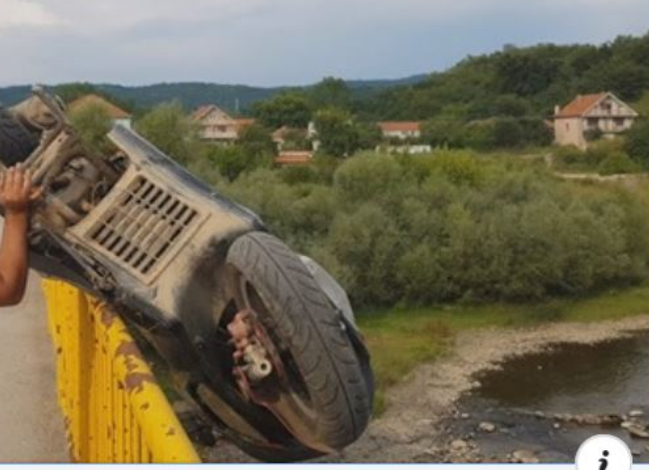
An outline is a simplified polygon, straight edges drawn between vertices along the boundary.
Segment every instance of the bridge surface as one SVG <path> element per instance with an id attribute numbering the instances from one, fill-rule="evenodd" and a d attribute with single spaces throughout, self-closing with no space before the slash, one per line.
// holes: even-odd
<path id="1" fill-rule="evenodd" d="M 54 355 L 52 343 L 48 331 L 45 303 L 38 275 L 32 272 L 29 280 L 27 293 L 23 302 L 16 307 L 0 308 L 0 402 L 0 462 L 40 462 L 56 463 L 69 461 L 63 419 L 57 404 Z"/>

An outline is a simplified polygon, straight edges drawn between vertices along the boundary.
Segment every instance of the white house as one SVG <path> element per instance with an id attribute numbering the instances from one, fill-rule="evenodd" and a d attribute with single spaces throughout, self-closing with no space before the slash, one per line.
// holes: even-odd
<path id="1" fill-rule="evenodd" d="M 241 131 L 246 127 L 254 123 L 254 119 L 235 119 L 215 105 L 207 105 L 200 107 L 193 112 L 191 118 L 199 127 L 199 137 L 203 140 L 222 143 L 231 143 L 237 141 Z"/>
<path id="2" fill-rule="evenodd" d="M 388 121 L 386 122 L 379 122 L 378 125 L 382 132 L 383 137 L 386 139 L 397 139 L 401 140 L 414 139 L 421 137 L 421 127 L 419 122 L 411 121 Z"/>
<path id="3" fill-rule="evenodd" d="M 625 103 L 610 92 L 577 96 L 574 100 L 562 108 L 558 106 L 555 107 L 554 121 L 555 143 L 559 145 L 573 145 L 584 150 L 588 144 L 588 132 L 600 133 L 604 136 L 613 136 L 629 129 L 638 117 L 638 113 Z"/>

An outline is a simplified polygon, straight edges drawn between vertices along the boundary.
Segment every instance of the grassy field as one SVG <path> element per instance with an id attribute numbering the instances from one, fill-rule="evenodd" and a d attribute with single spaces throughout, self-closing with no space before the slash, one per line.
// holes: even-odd
<path id="1" fill-rule="evenodd" d="M 387 311 L 361 313 L 358 320 L 371 352 L 377 387 L 375 414 L 379 414 L 387 407 L 385 395 L 386 390 L 400 381 L 419 364 L 432 361 L 441 356 L 448 348 L 455 333 L 462 330 L 489 327 L 518 327 L 531 326 L 549 322 L 573 321 L 580 322 L 601 321 L 649 313 L 649 286 L 611 292 L 587 299 L 577 300 L 555 300 L 544 304 L 467 306 L 457 305 L 445 307 L 414 309 L 398 308 Z"/>

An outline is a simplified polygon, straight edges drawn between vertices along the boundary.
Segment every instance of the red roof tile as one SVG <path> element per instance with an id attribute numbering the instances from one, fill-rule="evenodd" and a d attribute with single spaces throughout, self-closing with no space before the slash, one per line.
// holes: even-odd
<path id="1" fill-rule="evenodd" d="M 387 122 L 379 122 L 378 125 L 383 132 L 420 132 L 420 123 L 413 121 L 389 121 Z"/>
<path id="2" fill-rule="evenodd" d="M 243 130 L 243 129 L 252 125 L 255 123 L 255 119 L 251 119 L 247 118 L 245 119 L 235 119 L 234 122 L 237 132 L 239 132 Z"/>
<path id="3" fill-rule="evenodd" d="M 298 165 L 305 164 L 309 163 L 313 156 L 313 153 L 309 151 L 286 151 L 280 153 L 275 159 L 275 163 L 282 165 Z"/>
<path id="4" fill-rule="evenodd" d="M 608 95 L 608 93 L 601 92 L 596 94 L 582 95 L 577 96 L 574 100 L 560 110 L 555 116 L 560 118 L 577 117 L 583 116 L 584 114 L 596 104 Z"/>
<path id="5" fill-rule="evenodd" d="M 217 110 L 221 112 L 229 118 L 230 116 L 224 111 L 215 105 L 204 105 L 199 107 L 191 114 L 190 118 L 194 121 L 199 121 L 203 119 L 209 115 L 213 111 Z"/>

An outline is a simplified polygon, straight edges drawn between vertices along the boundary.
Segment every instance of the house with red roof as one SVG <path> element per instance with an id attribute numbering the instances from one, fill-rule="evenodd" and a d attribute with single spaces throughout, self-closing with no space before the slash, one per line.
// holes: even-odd
<path id="1" fill-rule="evenodd" d="M 280 151 L 279 153 L 275 158 L 275 163 L 280 166 L 286 166 L 305 165 L 311 162 L 313 155 L 313 151 L 303 150 L 296 150 L 292 151 Z"/>
<path id="2" fill-rule="evenodd" d="M 418 139 L 421 135 L 421 127 L 419 122 L 413 121 L 386 121 L 384 122 L 379 122 L 378 125 L 382 132 L 383 137 L 386 139 L 399 139 L 397 140 Z"/>
<path id="3" fill-rule="evenodd" d="M 254 123 L 254 119 L 237 119 L 233 118 L 227 113 L 215 105 L 206 105 L 198 108 L 192 113 L 191 118 L 199 127 L 199 136 L 202 140 L 225 144 L 229 144 L 238 140 L 242 130 Z"/>
<path id="4" fill-rule="evenodd" d="M 610 92 L 604 92 L 596 94 L 580 95 L 564 107 L 556 106 L 554 116 L 555 143 L 562 146 L 571 145 L 584 149 L 588 146 L 589 135 L 601 135 L 607 137 L 622 133 L 632 127 L 639 114 L 629 106 Z"/>
<path id="5" fill-rule="evenodd" d="M 103 97 L 95 94 L 88 94 L 75 100 L 68 105 L 67 110 L 69 114 L 75 114 L 94 107 L 102 109 L 114 124 L 123 126 L 130 129 L 132 125 L 132 115 Z"/>

